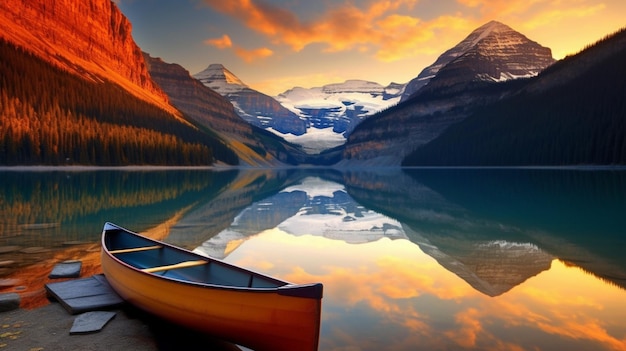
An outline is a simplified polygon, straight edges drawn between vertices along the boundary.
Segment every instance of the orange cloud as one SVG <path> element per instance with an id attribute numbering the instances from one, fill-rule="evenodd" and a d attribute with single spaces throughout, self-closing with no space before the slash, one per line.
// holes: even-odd
<path id="1" fill-rule="evenodd" d="M 220 38 L 208 39 L 204 42 L 205 44 L 213 46 L 220 49 L 223 49 L 232 47 L 232 42 L 229 36 L 225 34 Z"/>
<path id="2" fill-rule="evenodd" d="M 460 4 L 472 8 L 479 8 L 484 17 L 491 19 L 496 19 L 496 17 L 506 16 L 512 14 L 520 14 L 529 11 L 529 9 L 537 4 L 544 3 L 546 6 L 546 0 L 456 0 Z"/>
<path id="3" fill-rule="evenodd" d="M 450 46 L 449 42 L 459 41 L 458 33 L 467 33 L 477 26 L 476 22 L 457 16 L 442 16 L 433 20 L 428 22 L 424 22 L 410 16 L 392 15 L 378 21 L 377 25 L 381 28 L 383 32 L 394 33 L 382 39 L 375 57 L 381 61 L 389 62 L 420 54 L 436 54 L 444 51 Z M 436 37 L 436 42 L 433 42 Z"/>
<path id="4" fill-rule="evenodd" d="M 261 58 L 265 58 L 273 55 L 273 51 L 268 48 L 261 48 L 250 50 L 245 49 L 240 47 L 235 47 L 235 54 L 239 57 L 245 61 L 249 63 L 256 60 Z"/>
<path id="5" fill-rule="evenodd" d="M 268 48 L 259 48 L 251 50 L 248 50 L 238 46 L 237 45 L 234 49 L 236 55 L 245 61 L 249 63 L 258 59 L 268 57 L 273 55 L 273 51 Z M 213 46 L 219 49 L 225 49 L 233 47 L 233 44 L 231 39 L 228 35 L 224 34 L 221 38 L 208 39 L 204 41 L 205 44 Z"/>
<path id="6" fill-rule="evenodd" d="M 484 20 L 511 18 L 518 22 L 522 22 L 526 28 L 533 28 L 546 25 L 553 24 L 558 21 L 569 18 L 580 18 L 595 15 L 606 7 L 604 3 L 599 4 L 595 1 L 581 0 L 565 4 L 561 1 L 529 0 L 457 0 L 458 3 L 464 6 L 472 8 L 478 8 Z M 519 15 L 525 15 L 526 20 L 520 20 Z"/>
<path id="7" fill-rule="evenodd" d="M 562 9 L 556 9 L 540 13 L 524 23 L 525 27 L 530 29 L 556 23 L 567 18 L 583 18 L 595 15 L 606 8 L 606 4 L 598 4 L 596 5 L 584 6 Z"/>
<path id="8" fill-rule="evenodd" d="M 326 45 L 325 52 L 335 52 L 356 49 L 362 52 L 367 51 L 367 46 L 378 46 L 382 43 L 393 39 L 393 35 L 389 33 L 386 24 L 398 19 L 394 11 L 413 8 L 418 0 L 384 1 L 372 2 L 367 8 L 361 9 L 350 3 L 334 7 L 315 21 L 309 22 L 302 22 L 297 15 L 281 7 L 267 3 L 248 0 L 223 1 L 219 0 L 204 0 L 207 4 L 216 10 L 239 20 L 249 28 L 270 38 L 275 45 L 286 45 L 294 51 L 299 51 L 310 44 L 319 43 Z M 404 21 L 405 26 L 418 20 L 405 16 Z M 384 20 L 391 16 L 389 20 Z"/>

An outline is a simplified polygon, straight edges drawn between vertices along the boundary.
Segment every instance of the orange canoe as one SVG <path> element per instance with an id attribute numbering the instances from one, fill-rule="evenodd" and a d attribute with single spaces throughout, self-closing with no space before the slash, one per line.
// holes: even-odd
<path id="1" fill-rule="evenodd" d="M 150 239 L 110 223 L 105 223 L 102 236 L 102 269 L 109 283 L 120 296 L 128 302 L 146 311 L 178 324 L 257 350 L 318 350 L 323 286 L 319 283 L 301 285 L 293 284 L 201 255 L 158 241 Z"/>

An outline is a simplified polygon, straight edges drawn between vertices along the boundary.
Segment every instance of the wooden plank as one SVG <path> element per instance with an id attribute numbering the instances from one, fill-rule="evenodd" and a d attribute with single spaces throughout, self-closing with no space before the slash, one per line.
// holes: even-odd
<path id="1" fill-rule="evenodd" d="M 76 314 L 84 312 L 110 308 L 124 302 L 110 286 L 104 276 L 100 275 L 96 275 L 88 278 L 67 281 L 56 283 L 49 283 L 45 285 L 48 294 L 58 300 L 65 309 L 71 314 Z"/>
<path id="2" fill-rule="evenodd" d="M 186 261 L 171 265 L 168 265 L 153 267 L 142 269 L 142 271 L 146 272 L 151 273 L 169 270 L 176 269 L 178 269 L 190 267 L 202 265 L 209 263 L 208 261 L 202 260 L 198 260 L 196 261 Z"/>
<path id="3" fill-rule="evenodd" d="M 163 247 L 160 245 L 156 245 L 154 246 L 149 246 L 132 248 L 113 250 L 109 251 L 109 253 L 114 254 L 118 254 L 136 252 L 151 250 L 159 249 Z"/>
<path id="4" fill-rule="evenodd" d="M 70 331 L 70 335 L 85 334 L 97 332 L 101 331 L 104 327 L 110 320 L 116 316 L 116 312 L 102 311 L 90 311 L 79 315 L 75 319 L 72 326 Z"/>

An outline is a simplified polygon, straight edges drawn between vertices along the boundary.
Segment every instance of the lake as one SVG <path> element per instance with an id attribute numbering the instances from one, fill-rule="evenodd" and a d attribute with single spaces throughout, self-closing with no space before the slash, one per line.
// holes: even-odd
<path id="1" fill-rule="evenodd" d="M 260 170 L 184 170 L 0 171 L 0 292 L 20 292 L 24 306 L 33 308 L 47 303 L 41 282 L 56 262 L 68 259 L 82 259 L 84 273 L 99 273 L 99 238 L 105 220 L 185 248 L 296 283 L 321 282 L 325 285 L 319 350 L 626 350 L 626 170 L 594 169 L 409 169 L 349 170 L 312 169 Z"/>

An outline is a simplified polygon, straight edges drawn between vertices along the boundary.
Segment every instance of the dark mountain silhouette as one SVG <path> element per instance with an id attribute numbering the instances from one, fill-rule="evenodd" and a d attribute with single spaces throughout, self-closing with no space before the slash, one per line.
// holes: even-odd
<path id="1" fill-rule="evenodd" d="M 553 62 L 550 49 L 543 47 L 503 24 L 493 21 L 478 28 L 456 46 L 443 53 L 434 64 L 424 69 L 420 75 L 408 84 L 403 95 L 403 102 L 369 118 L 358 125 L 349 137 L 343 153 L 343 164 L 350 165 L 357 164 L 371 166 L 399 166 L 405 156 L 418 147 L 431 141 L 440 135 L 446 128 L 463 120 L 476 108 L 496 102 L 509 92 L 515 90 L 519 85 L 519 78 L 533 76 Z"/>
<path id="2" fill-rule="evenodd" d="M 571 165 L 590 164 L 599 165 L 626 164 L 626 106 L 624 99 L 626 92 L 626 30 L 622 30 L 575 55 L 562 60 L 528 82 L 512 96 L 477 111 L 465 120 L 451 127 L 439 137 L 410 154 L 402 164 L 406 166 L 427 165 Z"/>

